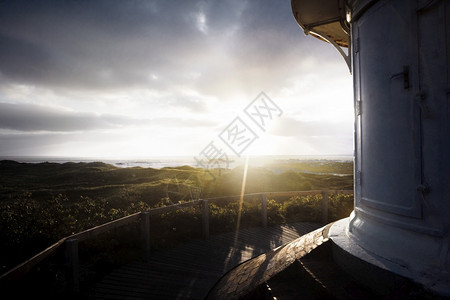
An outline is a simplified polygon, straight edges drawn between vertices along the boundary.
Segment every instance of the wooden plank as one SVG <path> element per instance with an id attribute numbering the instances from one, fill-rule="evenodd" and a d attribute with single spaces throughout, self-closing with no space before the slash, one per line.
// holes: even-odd
<path id="1" fill-rule="evenodd" d="M 94 287 L 91 299 L 112 298 L 119 298 L 128 295 L 142 299 L 203 299 L 209 290 L 223 274 L 241 262 L 281 245 L 317 228 L 320 224 L 308 223 L 301 224 L 283 225 L 265 228 L 261 227 L 241 229 L 235 243 L 235 233 L 231 232 L 211 237 L 207 240 L 197 240 L 163 252 L 152 253 L 150 260 L 146 263 L 133 263 L 118 269 L 107 276 Z"/>
<path id="2" fill-rule="evenodd" d="M 264 192 L 262 195 L 261 193 L 261 214 L 262 222 L 261 222 L 263 227 L 267 227 L 267 196 Z"/>
<path id="3" fill-rule="evenodd" d="M 202 235 L 203 239 L 208 239 L 209 237 L 209 222 L 210 212 L 208 200 L 204 199 L 206 200 L 202 200 Z"/>
<path id="4" fill-rule="evenodd" d="M 70 238 L 65 241 L 66 251 L 67 270 L 68 280 L 69 284 L 68 291 L 72 293 L 79 293 L 79 263 L 78 244 L 78 240 L 74 238 Z"/>
<path id="5" fill-rule="evenodd" d="M 150 216 L 148 212 L 144 212 L 142 213 L 141 214 L 141 229 L 142 249 L 142 253 L 143 259 L 144 261 L 148 261 L 150 256 Z"/>
<path id="6" fill-rule="evenodd" d="M 322 219 L 322 223 L 326 224 L 327 222 L 328 224 L 328 201 L 329 203 L 328 193 L 327 191 L 323 191 L 322 194 L 321 209 Z"/>

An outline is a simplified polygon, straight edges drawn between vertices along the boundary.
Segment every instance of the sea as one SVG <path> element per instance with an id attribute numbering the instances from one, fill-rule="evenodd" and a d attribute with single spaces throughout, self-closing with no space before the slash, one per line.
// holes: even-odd
<path id="1" fill-rule="evenodd" d="M 11 160 L 23 163 L 42 163 L 46 162 L 55 163 L 60 163 L 73 162 L 78 163 L 101 162 L 123 168 L 133 167 L 152 168 L 159 169 L 167 167 L 178 167 L 182 166 L 201 167 L 205 162 L 194 156 L 167 156 L 139 158 L 114 158 L 84 157 L 68 157 L 46 156 L 0 156 L 0 160 Z M 248 156 L 248 162 L 249 166 L 263 166 L 275 162 L 295 163 L 297 161 L 353 161 L 353 155 L 269 155 L 267 156 Z M 221 163 L 221 167 L 232 169 L 244 165 L 247 157 L 229 157 L 228 160 Z"/>

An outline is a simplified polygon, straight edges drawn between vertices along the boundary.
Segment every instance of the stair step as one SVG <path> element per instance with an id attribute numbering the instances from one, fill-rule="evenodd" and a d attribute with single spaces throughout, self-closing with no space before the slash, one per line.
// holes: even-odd
<path id="1" fill-rule="evenodd" d="M 377 299 L 377 296 L 365 288 L 356 283 L 351 277 L 335 264 L 332 258 L 331 249 L 331 243 L 327 242 L 296 262 L 273 278 L 267 282 L 273 299 L 281 300 L 302 299 L 370 299 Z"/>

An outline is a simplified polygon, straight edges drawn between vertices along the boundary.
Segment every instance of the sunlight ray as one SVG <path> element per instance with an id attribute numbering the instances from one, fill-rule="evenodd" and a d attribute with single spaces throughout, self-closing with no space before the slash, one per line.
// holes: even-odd
<path id="1" fill-rule="evenodd" d="M 249 160 L 249 156 L 246 156 L 245 161 L 242 184 L 240 196 L 239 205 L 238 216 L 237 220 L 235 236 L 234 241 L 234 248 L 236 248 L 238 238 L 239 234 L 241 217 L 245 191 L 247 175 L 248 166 Z"/>

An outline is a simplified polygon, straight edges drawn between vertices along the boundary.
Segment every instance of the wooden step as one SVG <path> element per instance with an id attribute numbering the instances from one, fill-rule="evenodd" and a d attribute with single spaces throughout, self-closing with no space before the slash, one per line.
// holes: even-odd
<path id="1" fill-rule="evenodd" d="M 377 299 L 377 296 L 367 289 L 358 284 L 355 280 L 336 265 L 332 258 L 331 249 L 331 242 L 326 242 L 307 255 L 293 264 L 285 270 L 274 277 L 267 283 L 270 289 L 270 292 L 273 298 L 279 300 L 304 299 L 366 299 Z"/>

